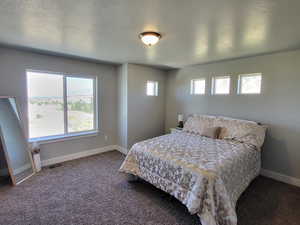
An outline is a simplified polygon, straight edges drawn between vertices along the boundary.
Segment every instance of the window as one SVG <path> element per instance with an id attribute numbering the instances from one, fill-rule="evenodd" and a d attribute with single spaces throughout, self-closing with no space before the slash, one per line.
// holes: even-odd
<path id="1" fill-rule="evenodd" d="M 27 71 L 28 110 L 29 120 L 29 139 L 41 139 L 47 137 L 51 137 L 55 138 L 60 136 L 64 137 L 91 131 L 97 131 L 96 114 L 96 78 L 92 77 L 90 78 L 43 72 Z"/>
<path id="2" fill-rule="evenodd" d="M 212 94 L 215 95 L 225 95 L 230 94 L 230 76 L 219 76 L 217 77 L 213 77 L 212 82 Z"/>
<path id="3" fill-rule="evenodd" d="M 194 95 L 201 95 L 205 94 L 205 79 L 194 79 L 192 80 L 191 81 L 191 94 Z"/>
<path id="4" fill-rule="evenodd" d="M 254 74 L 244 74 L 239 76 L 238 94 L 260 94 L 261 92 L 261 82 L 262 76 L 260 73 L 256 73 Z"/>
<path id="5" fill-rule="evenodd" d="M 156 81 L 147 81 L 146 90 L 147 96 L 158 96 L 158 82 Z"/>

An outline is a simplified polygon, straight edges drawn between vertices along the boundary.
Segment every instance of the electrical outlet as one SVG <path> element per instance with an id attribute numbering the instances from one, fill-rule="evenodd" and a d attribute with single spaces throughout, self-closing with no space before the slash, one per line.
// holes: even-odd
<path id="1" fill-rule="evenodd" d="M 108 136 L 106 135 L 104 137 L 106 142 L 108 140 Z"/>

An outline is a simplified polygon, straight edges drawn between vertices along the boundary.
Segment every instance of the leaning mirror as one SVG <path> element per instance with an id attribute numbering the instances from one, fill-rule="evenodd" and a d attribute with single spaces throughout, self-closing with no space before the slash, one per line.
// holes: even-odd
<path id="1" fill-rule="evenodd" d="M 2 155 L 0 152 L 0 156 L 5 157 L 5 159 L 9 175 L 10 175 L 13 185 L 17 185 L 28 178 L 34 174 L 34 172 L 31 155 L 28 147 L 28 143 L 23 132 L 22 125 L 15 97 L 0 97 L 0 137 L 1 135 L 0 151 L 2 151 Z"/>

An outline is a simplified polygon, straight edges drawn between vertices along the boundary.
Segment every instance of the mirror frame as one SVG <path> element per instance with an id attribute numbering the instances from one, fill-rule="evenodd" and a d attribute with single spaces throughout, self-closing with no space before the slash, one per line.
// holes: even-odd
<path id="1" fill-rule="evenodd" d="M 26 180 L 32 176 L 36 173 L 32 157 L 26 136 L 24 130 L 24 126 L 21 119 L 22 117 L 20 109 L 18 104 L 17 99 L 15 96 L 0 96 L 0 99 L 6 99 L 13 98 L 15 101 L 16 106 L 18 115 L 20 119 L 19 120 L 19 121 L 21 132 L 24 138 L 27 145 L 26 146 L 25 151 L 26 149 L 29 156 L 33 172 L 28 176 L 24 178 L 19 181 L 17 181 L 14 174 L 13 173 L 13 168 L 12 168 L 10 159 L 8 154 L 7 147 L 5 143 L 5 140 L 3 140 L 3 134 L 1 126 L 0 129 L 0 137 L 2 145 L 2 148 L 4 152 L 5 158 L 7 164 L 8 170 L 13 186 L 15 186 L 21 183 Z"/>

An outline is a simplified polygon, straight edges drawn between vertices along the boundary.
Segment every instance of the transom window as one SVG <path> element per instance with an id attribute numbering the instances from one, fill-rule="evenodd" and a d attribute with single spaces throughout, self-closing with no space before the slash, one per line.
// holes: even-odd
<path id="1" fill-rule="evenodd" d="M 146 92 L 147 96 L 158 96 L 158 82 L 156 81 L 147 81 L 146 88 Z"/>
<path id="2" fill-rule="evenodd" d="M 215 95 L 226 95 L 230 94 L 230 76 L 217 76 L 212 78 L 212 94 Z"/>
<path id="3" fill-rule="evenodd" d="M 243 74 L 239 76 L 238 94 L 260 94 L 261 92 L 261 83 L 262 77 L 261 73 L 256 73 L 254 74 Z"/>
<path id="4" fill-rule="evenodd" d="M 204 78 L 202 79 L 195 79 L 191 80 L 191 94 L 194 95 L 203 95 L 205 94 L 205 90 L 206 82 Z"/>
<path id="5" fill-rule="evenodd" d="M 97 130 L 96 89 L 96 77 L 90 77 L 74 76 L 56 73 L 41 72 L 31 71 L 27 71 L 28 112 L 29 118 L 29 139 L 41 139 L 47 137 L 68 136 L 74 134 L 80 134 L 86 132 Z"/>

